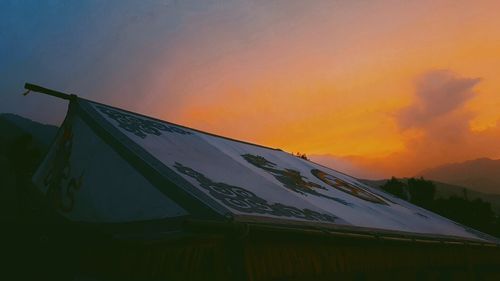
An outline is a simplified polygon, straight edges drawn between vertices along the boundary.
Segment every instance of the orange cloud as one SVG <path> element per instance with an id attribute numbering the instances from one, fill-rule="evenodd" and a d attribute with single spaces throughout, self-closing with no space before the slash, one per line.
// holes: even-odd
<path id="1" fill-rule="evenodd" d="M 340 158 L 320 156 L 315 159 L 331 166 L 338 165 L 339 169 L 345 168 L 359 177 L 365 177 L 412 176 L 426 168 L 449 162 L 458 162 L 483 157 L 500 157 L 500 147 L 497 142 L 500 138 L 500 119 L 496 125 L 480 131 L 471 129 L 470 124 L 476 113 L 467 108 L 466 102 L 472 99 L 475 94 L 474 87 L 478 85 L 480 79 L 460 77 L 456 74 L 450 71 L 441 70 L 437 71 L 433 70 L 425 73 L 416 79 L 413 103 L 401 109 L 395 114 L 395 118 L 399 125 L 405 148 L 400 151 L 381 157 L 352 156 Z"/>
<path id="2" fill-rule="evenodd" d="M 473 87 L 480 82 L 480 78 L 464 78 L 458 77 L 450 71 L 444 70 L 430 71 L 424 74 L 417 79 L 415 89 L 415 101 L 409 106 L 402 109 L 398 114 L 398 123 L 402 129 L 425 127 L 439 118 L 447 115 L 454 111 L 463 107 L 464 103 L 474 97 Z"/>

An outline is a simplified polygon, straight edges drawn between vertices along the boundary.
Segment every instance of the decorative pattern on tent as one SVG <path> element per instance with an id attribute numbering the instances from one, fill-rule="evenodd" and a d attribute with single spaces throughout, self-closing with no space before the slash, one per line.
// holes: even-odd
<path id="1" fill-rule="evenodd" d="M 301 175 L 299 171 L 287 168 L 283 170 L 276 168 L 276 164 L 261 156 L 248 154 L 245 154 L 241 156 L 250 163 L 270 173 L 287 188 L 293 191 L 304 195 L 307 194 L 323 197 L 333 200 L 342 204 L 351 206 L 352 204 L 342 199 L 325 195 L 316 191 L 315 189 L 327 190 L 328 189 L 314 182 L 306 181 L 307 177 Z M 318 169 L 312 169 L 311 172 L 314 176 L 323 182 L 332 187 L 356 197 L 374 203 L 389 205 L 384 199 L 369 192 L 362 187 L 350 183 Z"/>
<path id="2" fill-rule="evenodd" d="M 308 194 L 326 198 L 348 206 L 352 206 L 352 204 L 346 201 L 339 198 L 328 196 L 318 192 L 315 189 L 327 190 L 327 188 L 313 182 L 307 181 L 305 176 L 302 176 L 300 172 L 292 169 L 287 168 L 283 170 L 276 168 L 276 164 L 267 160 L 267 159 L 261 156 L 248 154 L 241 155 L 247 161 L 253 165 L 262 169 L 270 173 L 288 189 L 294 192 L 304 195 Z"/>
<path id="3" fill-rule="evenodd" d="M 73 134 L 70 124 L 63 127 L 63 133 L 57 144 L 54 158 L 50 169 L 44 177 L 43 182 L 47 189 L 47 196 L 49 200 L 56 208 L 65 212 L 70 212 L 73 208 L 75 201 L 74 195 L 82 184 L 83 178 L 83 171 L 79 177 L 71 177 L 71 165 L 69 160 L 72 152 Z"/>
<path id="4" fill-rule="evenodd" d="M 369 192 L 362 187 L 361 186 L 357 186 L 325 172 L 321 170 L 317 169 L 312 169 L 311 172 L 313 175 L 325 183 L 332 187 L 364 200 L 374 203 L 389 205 L 385 200 L 376 195 Z"/>
<path id="5" fill-rule="evenodd" d="M 109 117 L 117 122 L 119 127 L 124 129 L 127 131 L 132 133 L 141 138 L 145 138 L 149 135 L 153 135 L 160 136 L 162 131 L 173 133 L 186 134 L 192 134 L 192 133 L 182 129 L 174 126 L 170 126 L 151 120 L 136 117 L 130 114 L 115 110 L 102 106 L 97 106 L 98 109 Z"/>
<path id="6" fill-rule="evenodd" d="M 334 216 L 317 212 L 307 209 L 300 209 L 295 207 L 277 203 L 270 204 L 268 201 L 243 188 L 231 185 L 225 183 L 215 182 L 208 178 L 203 174 L 181 164 L 176 162 L 174 167 L 181 173 L 191 177 L 197 180 L 200 186 L 208 190 L 211 195 L 226 206 L 244 213 L 249 213 L 268 214 L 281 217 L 293 217 L 307 220 L 316 221 L 335 222 L 338 218 Z"/>

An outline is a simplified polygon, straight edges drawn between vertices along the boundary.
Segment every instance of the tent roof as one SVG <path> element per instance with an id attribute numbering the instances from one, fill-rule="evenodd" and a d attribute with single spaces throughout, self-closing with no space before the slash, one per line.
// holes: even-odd
<path id="1" fill-rule="evenodd" d="M 307 226 L 314 225 L 327 228 L 356 229 L 366 229 L 439 236 L 460 237 L 467 239 L 493 240 L 488 236 L 463 226 L 381 191 L 367 186 L 355 179 L 337 171 L 297 157 L 280 150 L 219 136 L 87 100 L 77 99 L 79 112 L 92 127 L 116 149 L 121 150 L 127 161 L 133 162 L 146 176 L 159 178 L 155 186 L 160 189 L 170 186 L 164 193 L 189 211 L 194 218 L 230 218 L 235 221 L 259 223 L 279 222 L 284 225 Z"/>
<path id="2" fill-rule="evenodd" d="M 332 233 L 347 233 L 365 235 L 381 234 L 396 237 L 416 237 L 472 241 L 500 244 L 495 238 L 459 224 L 379 190 L 370 187 L 347 175 L 280 150 L 208 133 L 73 96 L 61 96 L 70 100 L 70 108 L 65 123 L 76 122 L 74 116 L 82 120 L 98 139 L 102 140 L 130 166 L 147 180 L 148 184 L 134 189 L 138 196 L 147 189 L 153 189 L 175 206 L 171 218 L 186 216 L 195 221 L 244 223 L 278 228 L 302 230 L 320 229 Z M 110 168 L 108 177 L 123 177 Z M 110 188 L 104 184 L 98 187 L 100 191 Z M 138 208 L 149 208 L 147 202 Z"/>

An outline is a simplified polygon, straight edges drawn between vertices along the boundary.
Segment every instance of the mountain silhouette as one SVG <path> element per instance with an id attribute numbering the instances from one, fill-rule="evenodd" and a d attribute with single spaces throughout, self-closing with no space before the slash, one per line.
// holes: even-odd
<path id="1" fill-rule="evenodd" d="M 2 113 L 0 116 L 0 136 L 4 139 L 11 139 L 20 136 L 24 134 L 29 134 L 39 143 L 43 146 L 47 146 L 50 145 L 57 132 L 58 127 L 52 125 L 42 124 L 27 118 L 22 117 L 18 115 L 9 113 Z"/>
<path id="2" fill-rule="evenodd" d="M 443 182 L 453 185 L 466 187 L 472 190 L 485 193 L 500 194 L 500 159 L 495 160 L 487 158 L 478 158 L 480 159 L 471 160 L 459 163 L 454 163 L 442 165 L 434 168 L 424 170 L 415 176 L 423 176 L 424 178 L 436 181 Z"/>

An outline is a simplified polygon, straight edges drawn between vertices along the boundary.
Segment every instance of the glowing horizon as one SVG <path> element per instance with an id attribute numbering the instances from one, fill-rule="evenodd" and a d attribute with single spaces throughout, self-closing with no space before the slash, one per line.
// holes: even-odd
<path id="1" fill-rule="evenodd" d="M 27 17 L 33 23 L 16 22 L 25 29 L 26 42 L 33 40 L 29 26 L 43 26 L 51 39 L 67 33 L 51 45 L 40 41 L 22 58 L 27 61 L 37 57 L 43 67 L 24 66 L 17 75 L 50 87 L 84 94 L 88 98 L 217 134 L 296 152 L 329 158 L 340 168 L 353 166 L 371 176 L 410 176 L 425 168 L 483 157 L 500 158 L 500 110 L 500 81 L 497 67 L 500 63 L 500 19 L 497 15 L 500 5 L 498 1 L 376 1 L 363 3 L 322 1 L 235 1 L 227 2 L 214 0 L 201 3 L 189 1 L 138 4 L 134 1 L 125 1 L 120 5 L 88 1 L 77 5 L 84 6 L 64 13 L 67 17 L 32 18 L 10 12 L 13 23 Z M 53 118 L 36 111 L 38 99 L 27 107 L 34 117 Z M 70 6 L 59 5 L 62 12 Z"/>
<path id="2" fill-rule="evenodd" d="M 213 27 L 210 17 L 202 21 L 221 33 L 206 32 L 206 37 L 186 32 L 178 44 L 183 49 L 175 53 L 174 60 L 164 59 L 173 65 L 167 69 L 179 69 L 191 84 L 177 88 L 188 95 L 174 112 L 162 112 L 162 106 L 153 106 L 153 112 L 163 118 L 177 120 L 190 126 L 291 151 L 317 155 L 331 155 L 347 159 L 367 169 L 377 169 L 384 175 L 411 175 L 423 169 L 448 162 L 461 161 L 482 157 L 500 157 L 500 146 L 494 144 L 494 138 L 500 135 L 496 123 L 500 116 L 500 96 L 494 94 L 500 90 L 500 82 L 495 81 L 497 73 L 495 66 L 500 60 L 500 19 L 495 19 L 492 7 L 479 7 L 471 13 L 470 4 L 433 6 L 433 14 L 427 14 L 430 3 L 414 4 L 385 5 L 377 16 L 366 14 L 369 7 L 357 7 L 356 17 L 339 20 L 348 28 L 338 29 L 339 19 L 335 17 L 325 17 L 325 11 L 312 9 L 295 17 L 300 24 L 284 27 L 280 24 L 265 27 L 275 32 L 269 39 L 266 34 L 249 41 L 251 48 L 245 48 L 240 41 L 231 42 L 240 27 Z M 419 127 L 401 128 L 398 113 L 406 107 L 416 106 L 416 81 L 426 75 L 441 72 L 449 73 L 435 79 L 460 83 L 460 79 L 478 79 L 472 86 L 443 94 L 442 99 L 452 99 L 462 90 L 471 92 L 467 97 L 442 114 L 434 115 L 432 122 L 444 122 L 442 131 L 449 130 L 448 140 L 426 136 L 430 130 L 437 131 L 425 124 Z M 162 85 L 161 70 L 153 85 Z M 360 22 L 351 20 L 364 14 L 368 16 Z M 329 38 L 324 36 L 330 30 L 338 31 Z M 485 142 L 492 144 L 487 150 L 480 145 Z M 193 54 L 190 63 L 183 60 Z M 198 31 L 195 20 L 192 29 Z M 201 46 L 209 46 L 199 53 Z M 493 134 L 489 139 L 484 134 Z"/>

